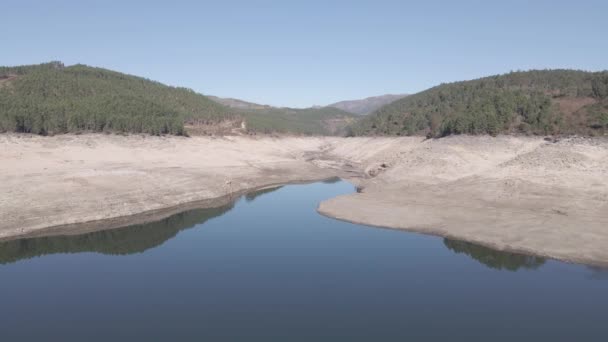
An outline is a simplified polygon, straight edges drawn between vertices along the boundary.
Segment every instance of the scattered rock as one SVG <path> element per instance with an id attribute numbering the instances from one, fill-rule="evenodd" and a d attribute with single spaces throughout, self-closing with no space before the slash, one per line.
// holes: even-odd
<path id="1" fill-rule="evenodd" d="M 371 177 L 375 177 L 388 168 L 388 164 L 384 163 L 379 163 L 381 164 L 373 164 L 367 167 L 365 171 L 366 174 Z"/>
<path id="2" fill-rule="evenodd" d="M 559 215 L 567 216 L 569 215 L 565 212 L 561 210 L 557 209 L 552 209 L 553 212 Z"/>

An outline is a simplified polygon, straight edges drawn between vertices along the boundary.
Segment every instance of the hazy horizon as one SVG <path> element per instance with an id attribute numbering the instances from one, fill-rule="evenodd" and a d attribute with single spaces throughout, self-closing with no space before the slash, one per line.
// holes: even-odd
<path id="1" fill-rule="evenodd" d="M 11 33 L 3 37 L 4 49 L 0 65 L 34 64 L 56 60 L 71 64 L 82 63 L 144 77 L 170 85 L 187 87 L 204 94 L 276 106 L 306 107 L 387 94 L 411 94 L 442 83 L 472 79 L 516 70 L 565 68 L 597 71 L 607 69 L 604 58 L 608 49 L 602 42 L 608 25 L 603 16 L 608 10 L 608 3 L 597 1 L 578 2 L 575 6 L 565 1 L 487 3 L 471 1 L 447 4 L 438 2 L 421 4 L 386 1 L 282 3 L 271 1 L 218 3 L 178 2 L 167 5 L 136 1 L 125 4 L 73 1 L 48 2 L 39 1 L 7 1 L 2 8 L 9 14 L 0 23 L 0 30 Z"/>

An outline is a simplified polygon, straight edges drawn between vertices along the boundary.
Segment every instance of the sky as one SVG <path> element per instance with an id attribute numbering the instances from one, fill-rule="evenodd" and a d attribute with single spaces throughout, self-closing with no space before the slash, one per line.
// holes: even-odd
<path id="1" fill-rule="evenodd" d="M 0 4 L 0 65 L 24 65 L 59 60 L 68 65 L 82 63 L 145 77 L 171 85 L 187 87 L 204 94 L 238 98 L 254 102 L 280 106 L 303 107 L 390 93 L 415 93 L 441 83 L 470 79 L 517 70 L 567 68 L 595 71 L 608 69 L 608 1 L 465 1 L 333 1 L 329 0 L 273 1 L 84 1 L 57 1 L 3 0 Z"/>

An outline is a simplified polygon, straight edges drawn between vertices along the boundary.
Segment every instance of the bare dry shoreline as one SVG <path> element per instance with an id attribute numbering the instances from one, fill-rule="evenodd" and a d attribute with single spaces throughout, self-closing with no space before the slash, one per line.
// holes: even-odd
<path id="1" fill-rule="evenodd" d="M 368 159 L 367 170 L 379 175 L 361 182 L 362 192 L 326 200 L 320 204 L 318 211 L 324 215 L 356 223 L 413 231 L 467 241 L 500 250 L 538 255 L 571 262 L 608 266 L 608 142 L 604 139 L 590 139 L 574 138 L 553 142 L 537 138 L 511 137 L 466 137 L 462 136 L 422 142 L 403 137 L 398 144 L 381 139 L 371 141 L 372 144 L 388 144 L 384 151 Z M 357 159 L 363 149 L 353 148 L 339 153 Z"/>
<path id="2" fill-rule="evenodd" d="M 323 139 L 288 138 L 279 140 L 267 137 L 258 139 L 238 137 L 211 138 L 207 137 L 182 138 L 176 137 L 93 135 L 45 137 L 12 134 L 0 136 L 0 159 L 3 165 L 0 169 L 0 239 L 54 233 L 76 233 L 99 228 L 111 228 L 130 223 L 140 223 L 158 219 L 189 207 L 209 207 L 222 205 L 231 198 L 245 192 L 272 185 L 320 180 L 335 176 L 335 170 L 319 167 L 307 161 L 307 154 L 319 150 Z"/>
<path id="3" fill-rule="evenodd" d="M 195 137 L 191 138 L 101 135 L 68 135 L 52 137 L 7 134 L 0 137 L 0 240 L 56 234 L 74 234 L 155 220 L 189 208 L 219 206 L 245 192 L 272 185 L 319 180 L 338 176 L 360 186 L 361 192 L 326 200 L 319 205 L 319 213 L 351 222 L 415 231 L 468 241 L 498 249 L 539 255 L 569 261 L 608 266 L 608 142 L 604 139 L 570 138 L 555 143 L 536 138 L 502 136 L 497 138 L 460 136 L 436 140 L 418 138 L 248 137 Z"/>

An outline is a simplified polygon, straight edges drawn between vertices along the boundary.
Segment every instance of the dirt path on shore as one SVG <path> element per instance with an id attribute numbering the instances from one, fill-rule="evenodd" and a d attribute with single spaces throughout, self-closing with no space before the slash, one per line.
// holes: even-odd
<path id="1" fill-rule="evenodd" d="M 269 185 L 322 179 L 338 175 L 359 186 L 362 192 L 323 201 L 318 208 L 322 214 L 358 223 L 410 230 L 465 240 L 505 250 L 525 252 L 570 261 L 608 265 L 608 141 L 604 139 L 565 139 L 556 143 L 537 138 L 509 137 L 452 137 L 435 140 L 416 138 L 226 137 L 167 137 L 96 135 L 67 135 L 52 137 L 10 134 L 0 136 L 0 239 L 46 234 L 49 227 L 64 227 L 52 233 L 66 233 L 113 227 L 171 214 L 186 205 L 207 206 L 219 205 L 233 194 Z"/>

